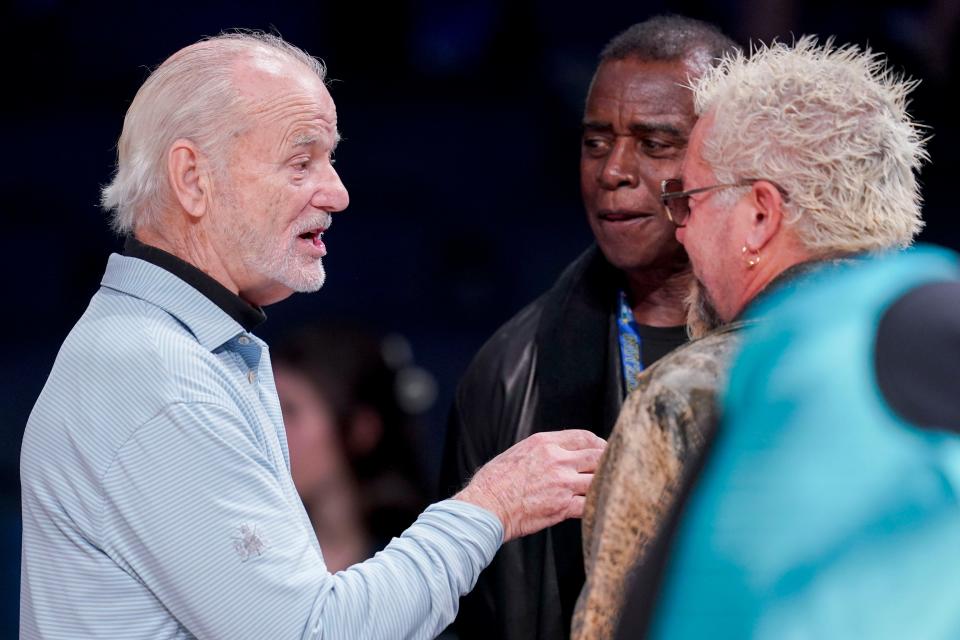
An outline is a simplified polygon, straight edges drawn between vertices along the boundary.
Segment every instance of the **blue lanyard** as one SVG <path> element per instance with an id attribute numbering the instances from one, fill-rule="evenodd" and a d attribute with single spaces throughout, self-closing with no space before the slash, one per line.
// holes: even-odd
<path id="1" fill-rule="evenodd" d="M 638 378 L 643 369 L 641 354 L 641 347 L 642 343 L 634 317 L 625 292 L 620 290 L 619 297 L 618 330 L 624 383 L 627 395 L 638 387 Z"/>

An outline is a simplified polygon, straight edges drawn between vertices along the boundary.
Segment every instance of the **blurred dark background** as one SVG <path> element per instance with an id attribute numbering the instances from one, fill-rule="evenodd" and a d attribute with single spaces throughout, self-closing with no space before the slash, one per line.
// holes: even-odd
<path id="1" fill-rule="evenodd" d="M 875 2 L 868 11 L 859 3 L 741 0 L 682 2 L 405 1 L 381 5 L 359 2 L 246 2 L 83 3 L 52 0 L 8 0 L 0 10 L 7 33 L 0 45 L 4 71 L 2 188 L 7 222 L 0 265 L 6 275 L 5 349 L 0 350 L 0 552 L 0 637 L 15 637 L 19 564 L 19 496 L 17 462 L 22 429 L 62 341 L 97 288 L 108 254 L 121 246 L 98 207 L 99 188 L 110 179 L 124 111 L 149 70 L 183 45 L 234 26 L 274 31 L 327 62 L 344 139 L 337 151 L 337 167 L 351 194 L 351 205 L 326 237 L 328 282 L 319 294 L 297 296 L 268 309 L 269 320 L 259 332 L 269 342 L 306 321 L 334 321 L 406 337 L 418 365 L 434 374 L 437 399 L 422 417 L 420 455 L 428 477 L 436 475 L 446 411 L 457 379 L 473 353 L 497 326 L 550 284 L 560 270 L 591 241 L 578 196 L 579 118 L 598 50 L 617 32 L 656 13 L 675 12 L 712 21 L 740 42 L 812 33 L 885 51 L 896 68 L 922 81 L 910 109 L 929 128 L 932 161 L 922 173 L 927 227 L 921 240 L 960 249 L 960 225 L 949 208 L 959 129 L 948 94 L 957 70 L 956 28 L 960 11 L 958 0 Z"/>

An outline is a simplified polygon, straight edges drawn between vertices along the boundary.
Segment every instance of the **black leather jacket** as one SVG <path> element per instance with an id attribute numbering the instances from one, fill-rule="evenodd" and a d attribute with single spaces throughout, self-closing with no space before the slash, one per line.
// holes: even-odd
<path id="1" fill-rule="evenodd" d="M 441 475 L 441 493 L 448 496 L 460 489 L 479 466 L 535 431 L 586 428 L 605 438 L 610 434 L 623 402 L 623 385 L 616 320 L 618 291 L 622 286 L 622 274 L 608 263 L 595 245 L 586 251 L 564 271 L 554 286 L 501 327 L 480 350 L 459 384 L 451 414 Z M 504 545 L 470 594 L 463 597 L 455 628 L 463 640 L 474 638 L 514 640 L 567 640 L 572 615 L 584 578 L 580 522 L 573 520 Z M 685 340 L 682 331 L 674 330 L 670 339 L 676 347 Z"/>

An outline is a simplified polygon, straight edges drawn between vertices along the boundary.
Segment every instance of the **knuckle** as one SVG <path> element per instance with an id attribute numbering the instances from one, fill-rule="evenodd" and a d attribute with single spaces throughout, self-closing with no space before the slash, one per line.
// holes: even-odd
<path id="1" fill-rule="evenodd" d="M 544 455 L 547 460 L 552 464 L 556 464 L 560 460 L 561 456 L 561 449 L 554 445 L 549 445 L 544 448 Z"/>

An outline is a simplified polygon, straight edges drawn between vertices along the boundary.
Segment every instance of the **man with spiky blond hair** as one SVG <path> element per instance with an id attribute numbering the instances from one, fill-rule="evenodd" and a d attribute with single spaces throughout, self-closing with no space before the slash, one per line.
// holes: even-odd
<path id="1" fill-rule="evenodd" d="M 574 628 L 574 638 L 610 638 L 620 615 L 632 570 L 643 576 L 652 575 L 650 546 L 671 510 L 684 478 L 698 463 L 718 421 L 716 396 L 745 327 L 764 321 L 750 312 L 762 297 L 802 286 L 810 273 L 853 261 L 862 253 L 907 247 L 922 226 L 916 171 L 926 156 L 919 128 L 906 112 L 906 96 L 915 84 L 896 77 L 876 55 L 850 47 L 835 48 L 830 40 L 822 46 L 809 36 L 792 45 L 761 46 L 749 57 L 734 55 L 692 82 L 699 120 L 694 128 L 679 177 L 663 182 L 661 199 L 689 256 L 698 284 L 699 307 L 724 325 L 672 354 L 645 372 L 621 413 L 587 501 L 583 525 L 588 578 L 580 598 Z"/>

